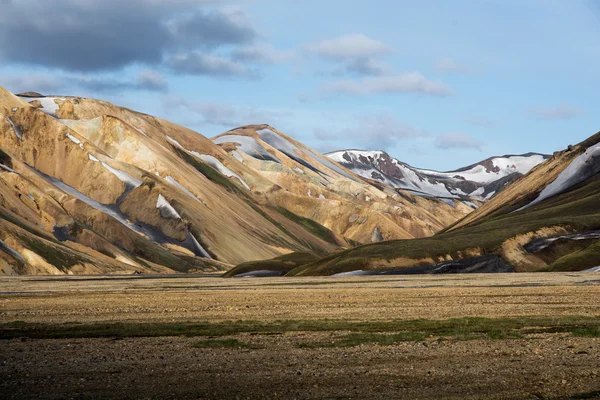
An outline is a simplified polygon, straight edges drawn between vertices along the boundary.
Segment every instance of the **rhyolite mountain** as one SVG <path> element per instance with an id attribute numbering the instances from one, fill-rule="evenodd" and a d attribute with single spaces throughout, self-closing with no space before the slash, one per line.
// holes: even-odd
<path id="1" fill-rule="evenodd" d="M 227 273 L 232 276 L 252 273 L 252 271 L 270 269 L 273 275 L 301 276 L 306 275 L 371 275 L 429 273 L 563 271 L 600 271 L 600 132 L 580 143 L 559 152 L 510 184 L 475 211 L 431 237 L 408 240 L 396 240 L 360 246 L 313 260 L 301 260 L 294 265 L 290 262 L 244 263 Z"/>
<path id="2" fill-rule="evenodd" d="M 551 156 L 534 153 L 530 153 L 519 155 L 508 155 L 490 158 L 457 170 L 444 172 L 415 168 L 392 157 L 384 151 L 343 150 L 325 154 L 331 159 L 362 177 L 369 180 L 383 183 L 398 189 L 408 190 L 417 194 L 449 199 L 467 199 L 484 201 L 489 199 L 499 192 L 507 185 L 526 173 Z"/>
<path id="3" fill-rule="evenodd" d="M 0 272 L 6 274 L 130 273 L 134 272 L 157 273 L 222 271 L 242 262 L 300 254 L 317 257 L 375 241 L 427 237 L 454 223 L 473 210 L 465 203 L 457 200 L 449 203 L 399 190 L 383 183 L 368 182 L 343 166 L 267 125 L 252 125 L 229 131 L 211 140 L 192 130 L 158 118 L 98 100 L 68 96 L 46 96 L 33 92 L 17 96 L 0 87 Z"/>

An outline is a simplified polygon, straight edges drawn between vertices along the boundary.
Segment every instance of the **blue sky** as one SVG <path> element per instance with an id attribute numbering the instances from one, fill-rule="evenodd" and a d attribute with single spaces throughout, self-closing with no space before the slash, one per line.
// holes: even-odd
<path id="1" fill-rule="evenodd" d="M 594 114 L 600 87 L 600 1 L 423 1 L 253 0 L 231 1 L 205 0 L 87 0 L 0 0 L 0 85 L 17 92 L 26 90 L 100 98 L 180 123 L 210 137 L 243 124 L 268 123 L 321 152 L 347 148 L 382 149 L 412 165 L 443 170 L 454 169 L 494 155 L 533 151 L 550 153 L 587 138 L 600 129 Z"/>

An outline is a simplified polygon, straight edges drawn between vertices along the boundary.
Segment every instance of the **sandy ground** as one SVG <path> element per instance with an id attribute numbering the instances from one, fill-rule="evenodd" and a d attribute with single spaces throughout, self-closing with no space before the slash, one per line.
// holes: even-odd
<path id="1" fill-rule="evenodd" d="M 275 335 L 240 334 L 234 337 L 251 347 L 238 349 L 196 348 L 191 345 L 202 338 L 173 337 L 109 339 L 14 339 L 0 342 L 0 398 L 23 399 L 32 398 L 117 398 L 172 399 L 190 398 L 233 399 L 238 398 L 361 399 L 372 398 L 443 399 L 600 398 L 600 339 L 574 337 L 564 333 L 529 335 L 522 339 L 499 340 L 441 341 L 431 339 L 385 346 L 370 343 L 348 348 L 298 348 L 300 343 L 331 340 L 344 332 L 288 332 Z M 89 323 L 101 321 L 140 321 L 144 322 L 306 319 L 335 319 L 361 321 L 422 318 L 435 319 L 470 316 L 502 317 L 523 316 L 600 316 L 600 274 L 586 273 L 548 274 L 520 274 L 379 277 L 222 279 L 214 277 L 40 277 L 0 278 L 0 322 Z"/>

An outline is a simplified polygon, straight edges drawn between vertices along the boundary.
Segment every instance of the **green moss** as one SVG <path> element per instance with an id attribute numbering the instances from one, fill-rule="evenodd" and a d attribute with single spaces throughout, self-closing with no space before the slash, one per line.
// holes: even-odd
<path id="1" fill-rule="evenodd" d="M 322 225 L 311 219 L 300 216 L 290 211 L 283 207 L 277 207 L 277 211 L 287 218 L 299 225 L 314 235 L 325 241 L 335 245 L 338 245 L 335 235 L 332 231 Z"/>
<path id="2" fill-rule="evenodd" d="M 596 317 L 558 317 L 483 318 L 470 317 L 441 320 L 426 320 L 428 319 L 359 322 L 339 320 L 288 320 L 268 322 L 260 321 L 237 321 L 172 323 L 168 322 L 148 323 L 127 322 L 123 323 L 61 324 L 41 324 L 18 321 L 0 324 L 0 339 L 11 339 L 23 337 L 34 338 L 86 338 L 119 337 L 202 336 L 232 336 L 243 333 L 260 334 L 277 334 L 287 332 L 342 332 L 346 335 L 359 333 L 364 335 L 340 336 L 348 344 L 371 341 L 385 343 L 428 338 L 447 338 L 460 340 L 481 339 L 501 339 L 516 338 L 533 333 L 569 333 L 576 336 L 597 337 L 600 327 L 600 320 Z M 392 338 L 382 338 L 378 334 L 393 334 Z"/>
<path id="3" fill-rule="evenodd" d="M 221 186 L 231 193 L 242 194 L 244 193 L 231 181 L 226 177 L 208 165 L 202 162 L 176 146 L 171 146 L 174 151 L 179 157 L 192 166 L 199 172 L 212 182 Z"/>
<path id="4" fill-rule="evenodd" d="M 264 270 L 281 272 L 282 275 L 299 266 L 318 260 L 318 256 L 312 253 L 304 252 L 293 252 L 268 260 L 262 260 L 243 263 L 238 265 L 223 275 L 223 277 L 232 277 L 237 275 L 254 271 Z"/>
<path id="5" fill-rule="evenodd" d="M 16 235 L 23 245 L 40 256 L 50 264 L 51 264 L 63 272 L 67 272 L 74 265 L 91 262 L 89 259 L 72 252 L 63 251 L 48 244 L 47 244 L 42 240 L 23 234 L 16 234 Z"/>
<path id="6" fill-rule="evenodd" d="M 595 267 L 600 265 L 600 241 L 596 241 L 596 242 L 584 249 L 579 250 L 561 257 L 548 266 L 548 271 L 577 271 Z"/>

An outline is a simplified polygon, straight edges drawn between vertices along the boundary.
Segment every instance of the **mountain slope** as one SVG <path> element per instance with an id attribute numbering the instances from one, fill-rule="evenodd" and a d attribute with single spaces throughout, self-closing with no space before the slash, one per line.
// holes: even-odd
<path id="1" fill-rule="evenodd" d="M 64 273 L 169 272 L 222 271 L 242 262 L 278 257 L 294 252 L 320 255 L 374 240 L 420 237 L 433 234 L 472 210 L 462 204 L 447 205 L 438 201 L 409 196 L 403 197 L 384 185 L 377 187 L 364 182 L 351 172 L 270 127 L 247 127 L 226 133 L 249 138 L 256 134 L 265 157 L 275 157 L 277 161 L 255 158 L 252 151 L 233 150 L 230 142 L 216 143 L 184 127 L 102 101 L 68 96 L 48 97 L 31 93 L 21 98 L 0 88 L 0 271 L 5 274 Z M 267 128 L 266 136 L 256 132 Z"/>
<path id="2" fill-rule="evenodd" d="M 398 189 L 407 190 L 423 195 L 436 197 L 458 199 L 487 200 L 503 189 L 508 184 L 526 173 L 549 157 L 541 154 L 531 153 L 520 155 L 510 155 L 499 157 L 492 157 L 475 164 L 454 171 L 442 172 L 415 168 L 390 156 L 384 151 L 343 150 L 327 154 L 328 157 L 364 178 L 384 183 Z"/>
<path id="3" fill-rule="evenodd" d="M 428 199 L 408 194 L 403 196 L 385 184 L 374 185 L 366 182 L 346 168 L 267 125 L 255 125 L 238 128 L 217 136 L 213 141 L 246 166 L 275 184 L 281 189 L 264 193 L 265 202 L 282 206 L 295 214 L 315 221 L 351 240 L 363 243 L 369 243 L 378 238 L 393 239 L 429 236 L 471 211 L 470 207 L 458 202 L 449 205 L 434 199 Z"/>
<path id="4" fill-rule="evenodd" d="M 526 175 L 518 179 L 480 208 L 448 228 L 432 237 L 370 244 L 332 254 L 314 262 L 306 263 L 289 271 L 286 275 L 330 275 L 340 273 L 363 274 L 379 274 L 532 271 L 555 270 L 579 270 L 592 269 L 600 265 L 600 180 L 600 137 L 599 132 L 585 141 L 564 151 L 559 152 Z"/>

